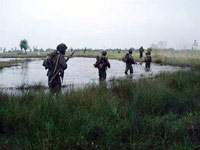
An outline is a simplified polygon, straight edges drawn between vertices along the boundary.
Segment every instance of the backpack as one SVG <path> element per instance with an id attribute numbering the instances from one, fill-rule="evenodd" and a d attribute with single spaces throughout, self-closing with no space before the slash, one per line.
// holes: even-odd
<path id="1" fill-rule="evenodd" d="M 97 62 L 99 70 L 100 69 L 105 69 L 103 68 L 107 67 L 107 58 L 103 56 L 101 56 Z"/>
<path id="2" fill-rule="evenodd" d="M 43 60 L 43 65 L 45 68 L 46 69 L 51 69 L 49 70 L 53 69 L 55 65 L 58 58 L 57 55 L 58 57 L 58 52 L 55 50 L 53 51 L 47 55 L 44 61 Z"/>
<path id="3" fill-rule="evenodd" d="M 122 61 L 128 63 L 132 62 L 133 60 L 131 56 L 127 53 L 125 56 L 126 57 L 123 57 Z"/>

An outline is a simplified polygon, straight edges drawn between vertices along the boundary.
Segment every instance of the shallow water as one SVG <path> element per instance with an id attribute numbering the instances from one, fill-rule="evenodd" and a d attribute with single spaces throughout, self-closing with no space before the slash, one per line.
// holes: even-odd
<path id="1" fill-rule="evenodd" d="M 38 59 L 39 60 L 41 58 L 0 58 L 0 62 L 4 61 L 2 62 L 6 61 L 17 60 L 37 60 Z"/>
<path id="2" fill-rule="evenodd" d="M 20 65 L 21 66 L 16 66 L 0 70 L 0 88 L 3 89 L 15 88 L 20 86 L 24 84 L 28 84 L 29 85 L 41 83 L 43 85 L 47 86 L 47 78 L 46 74 L 47 72 L 42 65 L 43 60 L 39 59 L 31 59 L 34 61 L 25 62 Z M 64 86 L 71 85 L 72 85 L 76 87 L 82 87 L 88 84 L 92 84 L 93 83 L 97 84 L 99 82 L 98 77 L 98 71 L 96 68 L 92 67 L 96 60 L 95 58 L 71 58 L 68 62 L 68 67 L 66 71 L 65 70 L 65 75 L 63 83 Z M 161 73 L 162 72 L 172 72 L 177 71 L 182 69 L 179 67 L 167 66 L 163 66 L 151 63 L 151 70 L 147 72 L 145 70 L 144 62 L 142 65 L 133 65 L 134 72 L 133 75 L 133 79 L 138 79 L 148 77 L 153 77 Z M 107 70 L 107 81 L 114 78 L 126 78 L 126 77 L 124 73 L 125 68 L 125 64 L 121 61 L 117 60 L 109 60 L 112 68 Z M 0 61 L 3 59 L 1 57 Z"/>

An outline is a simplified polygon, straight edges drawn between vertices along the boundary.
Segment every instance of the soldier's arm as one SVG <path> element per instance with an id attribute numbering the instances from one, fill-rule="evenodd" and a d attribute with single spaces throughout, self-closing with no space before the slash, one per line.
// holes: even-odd
<path id="1" fill-rule="evenodd" d="M 94 67 L 98 68 L 99 64 L 97 60 L 96 63 L 95 62 Z"/>
<path id="2" fill-rule="evenodd" d="M 107 65 L 109 69 L 111 67 L 109 62 L 107 58 Z"/>
<path id="3" fill-rule="evenodd" d="M 100 59 L 99 56 L 97 56 L 96 61 L 94 65 L 94 67 L 98 68 L 100 63 Z"/>
<path id="4" fill-rule="evenodd" d="M 137 64 L 135 60 L 133 58 L 133 64 Z"/>
<path id="5" fill-rule="evenodd" d="M 69 57 L 68 56 L 66 60 L 65 58 L 65 62 L 66 62 L 71 58 Z"/>
<path id="6" fill-rule="evenodd" d="M 66 59 L 65 61 L 64 55 L 61 54 L 60 56 L 59 63 L 60 67 L 64 70 L 67 68 Z"/>

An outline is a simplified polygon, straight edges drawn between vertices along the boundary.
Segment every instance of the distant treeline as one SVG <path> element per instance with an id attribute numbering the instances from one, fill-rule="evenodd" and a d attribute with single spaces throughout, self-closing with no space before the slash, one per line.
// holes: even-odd
<path id="1" fill-rule="evenodd" d="M 83 53 L 88 52 L 101 51 L 103 50 L 115 52 L 119 53 L 124 51 L 128 51 L 130 48 L 120 49 L 121 48 L 107 49 L 102 49 L 104 48 L 100 49 L 84 48 L 78 48 L 72 49 L 74 48 L 68 48 L 69 51 L 71 51 L 75 50 L 79 52 L 85 52 Z M 55 49 L 56 48 L 50 48 L 46 49 L 40 48 L 42 49 L 38 49 L 34 48 L 36 49 L 31 49 L 27 50 L 27 53 L 36 53 L 49 52 Z M 14 49 L 8 50 L 4 50 L 6 49 L 2 50 L 0 48 L 0 53 L 15 53 L 19 54 L 23 53 L 22 51 L 17 49 L 13 50 Z M 176 51 L 176 49 L 172 48 L 159 49 L 153 48 L 153 51 Z M 194 50 L 189 49 L 186 49 L 182 50 L 177 50 L 180 51 L 196 51 Z M 138 51 L 140 49 L 136 48 L 138 49 L 134 48 L 131 48 L 134 51 Z M 145 50 L 148 48 L 144 48 Z"/>
<path id="2" fill-rule="evenodd" d="M 127 51 L 130 50 L 126 48 L 124 49 L 118 49 L 120 48 L 112 49 L 99 49 L 85 48 L 87 49 L 83 48 L 78 48 L 74 49 L 70 48 L 67 50 L 71 51 L 75 50 L 77 51 L 84 52 L 88 51 L 86 52 L 95 51 L 100 51 L 104 50 L 109 51 L 119 52 L 123 51 Z M 53 48 L 44 49 L 40 48 L 42 49 L 30 49 L 26 52 L 30 53 L 35 52 L 37 53 L 40 52 L 49 52 L 55 49 Z M 20 50 L 3 50 L 5 51 L 0 51 L 0 53 L 24 53 Z M 171 48 L 167 48 L 169 49 L 152 49 L 154 50 L 158 50 L 171 51 L 175 51 L 175 49 Z M 133 48 L 133 51 L 137 51 L 140 49 L 137 49 Z M 184 51 L 190 50 L 188 49 Z"/>

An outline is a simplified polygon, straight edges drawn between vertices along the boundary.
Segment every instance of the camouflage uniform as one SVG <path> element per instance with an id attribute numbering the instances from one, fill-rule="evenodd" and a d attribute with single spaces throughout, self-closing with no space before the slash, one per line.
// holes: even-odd
<path id="1" fill-rule="evenodd" d="M 145 67 L 146 69 L 150 69 L 150 67 L 152 59 L 148 52 L 146 53 L 146 57 L 144 61 L 145 63 Z"/>
<path id="2" fill-rule="evenodd" d="M 107 67 L 110 68 L 111 67 L 107 57 L 106 56 L 107 53 L 104 51 L 102 52 L 102 56 L 100 57 L 97 56 L 97 59 L 95 65 L 94 63 L 94 67 L 98 68 L 99 74 L 99 79 L 100 81 L 104 81 L 106 78 L 106 73 Z"/>
<path id="3" fill-rule="evenodd" d="M 48 79 L 48 85 L 50 89 L 53 93 L 60 91 L 61 87 L 61 77 L 65 76 L 64 75 L 64 71 L 67 67 L 66 61 L 64 57 L 65 53 L 65 52 L 67 48 L 65 44 L 61 44 L 57 46 L 57 50 L 56 53 L 57 51 L 55 58 L 51 61 L 53 61 L 53 65 L 52 68 L 49 68 L 47 73 Z"/>
<path id="4" fill-rule="evenodd" d="M 151 55 L 152 48 L 148 48 L 147 50 L 147 54 L 150 55 Z"/>
<path id="5" fill-rule="evenodd" d="M 144 46 L 140 47 L 139 51 L 140 55 L 140 59 L 141 58 L 143 57 L 143 53 L 144 51 L 143 47 Z"/>
<path id="6" fill-rule="evenodd" d="M 133 58 L 132 55 L 132 50 L 129 50 L 129 53 L 126 54 L 123 61 L 127 64 L 126 65 L 125 74 L 128 75 L 128 71 L 130 70 L 130 74 L 133 74 L 133 69 L 132 64 L 136 64 L 136 63 Z"/>

